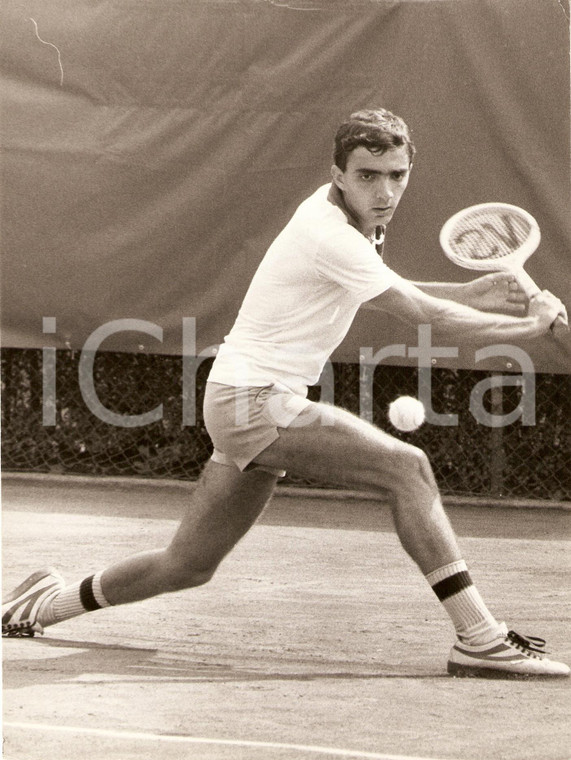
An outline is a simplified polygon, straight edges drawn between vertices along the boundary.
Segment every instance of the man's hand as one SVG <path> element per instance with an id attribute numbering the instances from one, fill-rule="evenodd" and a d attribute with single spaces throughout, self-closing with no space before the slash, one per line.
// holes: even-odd
<path id="1" fill-rule="evenodd" d="M 551 327 L 556 318 L 560 315 L 564 323 L 568 325 L 568 318 L 565 306 L 560 299 L 547 290 L 543 290 L 530 299 L 528 312 L 529 316 L 534 317 L 538 320 L 539 325 L 547 332 Z"/>
<path id="2" fill-rule="evenodd" d="M 477 309 L 488 312 L 505 313 L 515 315 L 525 315 L 528 303 L 528 298 L 518 283 L 514 275 L 507 272 L 495 272 L 483 276 L 464 284 L 465 304 Z"/>

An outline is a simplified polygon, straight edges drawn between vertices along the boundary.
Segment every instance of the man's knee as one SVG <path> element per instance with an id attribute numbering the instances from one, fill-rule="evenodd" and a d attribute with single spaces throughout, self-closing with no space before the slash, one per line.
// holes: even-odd
<path id="1" fill-rule="evenodd" d="M 429 459 L 423 450 L 410 444 L 399 442 L 399 444 L 389 456 L 390 462 L 389 468 L 391 484 L 391 488 L 396 494 L 404 492 L 410 493 L 428 489 L 437 492 L 437 486 Z"/>
<path id="2" fill-rule="evenodd" d="M 216 571 L 219 564 L 219 560 L 211 560 L 204 558 L 197 558 L 183 557 L 168 549 L 165 554 L 165 558 L 164 569 L 166 584 L 172 592 L 198 586 L 203 585 L 210 581 Z"/>

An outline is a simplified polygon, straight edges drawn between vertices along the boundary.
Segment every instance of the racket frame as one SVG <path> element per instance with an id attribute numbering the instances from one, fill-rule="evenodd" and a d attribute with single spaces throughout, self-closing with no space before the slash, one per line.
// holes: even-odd
<path id="1" fill-rule="evenodd" d="M 439 242 L 447 258 L 456 264 L 466 269 L 481 271 L 503 271 L 512 273 L 529 299 L 542 291 L 523 267 L 526 260 L 535 252 L 541 240 L 541 233 L 539 225 L 535 218 L 528 212 L 520 207 L 510 204 L 499 202 L 488 202 L 467 207 L 455 213 L 445 222 L 440 231 Z M 510 211 L 526 220 L 530 226 L 527 239 L 513 252 L 497 258 L 490 257 L 475 259 L 459 255 L 450 245 L 451 235 L 459 220 L 477 211 L 484 211 L 490 209 Z M 552 326 L 552 331 L 557 334 L 564 332 L 568 332 L 569 328 L 562 315 L 558 315 Z"/>
<path id="2" fill-rule="evenodd" d="M 466 269 L 482 271 L 507 271 L 513 273 L 528 297 L 532 297 L 541 290 L 523 268 L 525 261 L 532 255 L 539 245 L 541 238 L 540 228 L 534 217 L 528 212 L 521 208 L 511 204 L 496 202 L 490 202 L 474 205 L 460 210 L 447 220 L 440 231 L 439 242 L 447 257 L 454 263 Z M 481 258 L 475 259 L 459 255 L 450 244 L 451 235 L 459 220 L 468 216 L 475 211 L 485 211 L 489 209 L 510 211 L 525 219 L 529 225 L 529 231 L 527 239 L 514 251 L 497 258 Z"/>

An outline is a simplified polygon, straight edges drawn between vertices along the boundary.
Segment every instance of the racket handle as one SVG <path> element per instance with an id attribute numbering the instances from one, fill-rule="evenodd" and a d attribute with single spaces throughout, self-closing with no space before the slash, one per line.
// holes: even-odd
<path id="1" fill-rule="evenodd" d="M 528 298 L 531 298 L 542 291 L 539 287 L 526 271 L 522 268 L 519 268 L 513 272 L 520 286 Z"/>
<path id="2" fill-rule="evenodd" d="M 538 294 L 541 290 L 535 282 L 523 268 L 518 268 L 514 274 L 519 284 L 522 288 L 529 299 Z M 551 331 L 554 336 L 558 337 L 569 332 L 569 324 L 564 314 L 559 314 L 551 325 Z"/>

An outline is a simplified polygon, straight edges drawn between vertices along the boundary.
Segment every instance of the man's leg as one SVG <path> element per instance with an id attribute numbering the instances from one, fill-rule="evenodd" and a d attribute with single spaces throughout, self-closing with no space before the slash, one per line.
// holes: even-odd
<path id="1" fill-rule="evenodd" d="M 298 475 L 383 494 L 391 506 L 397 533 L 404 548 L 418 565 L 453 622 L 458 638 L 450 654 L 447 671 L 458 676 L 474 675 L 490 677 L 569 676 L 570 670 L 567 665 L 544 658 L 543 639 L 528 640 L 498 623 L 488 609 L 473 583 L 459 550 L 455 535 L 443 508 L 437 485 L 427 458 L 422 451 L 398 440 L 343 410 L 328 407 L 324 412 L 334 424 L 323 425 L 320 419 L 315 419 L 315 407 L 304 410 L 293 426 L 280 431 L 280 437 L 255 460 L 269 466 L 281 466 Z"/>
<path id="2" fill-rule="evenodd" d="M 235 467 L 208 462 L 192 494 L 188 508 L 169 547 L 134 555 L 76 583 L 66 587 L 59 575 L 47 572 L 34 574 L 3 603 L 3 633 L 31 635 L 52 624 L 101 607 L 132 602 L 163 593 L 203 584 L 211 578 L 219 563 L 254 523 L 271 496 L 278 476 L 257 468 L 243 473 Z"/>
<path id="3" fill-rule="evenodd" d="M 211 578 L 220 562 L 253 525 L 271 496 L 278 477 L 263 470 L 256 469 L 241 473 L 237 468 L 210 461 L 206 466 L 192 495 L 190 504 L 169 546 L 164 549 L 144 553 L 122 561 L 106 569 L 102 576 L 102 589 L 110 604 L 121 604 L 135 601 L 159 594 L 204 584 Z"/>
<path id="4" fill-rule="evenodd" d="M 441 502 L 439 491 L 426 455 L 419 449 L 401 441 L 344 410 L 333 407 L 325 407 L 323 414 L 328 424 L 324 424 L 312 406 L 302 412 L 294 424 L 286 429 L 280 429 L 280 437 L 256 458 L 256 462 L 275 467 L 280 466 L 297 476 L 366 491 L 377 492 L 390 503 L 397 532 L 403 546 L 425 574 L 462 558 L 455 536 Z"/>

